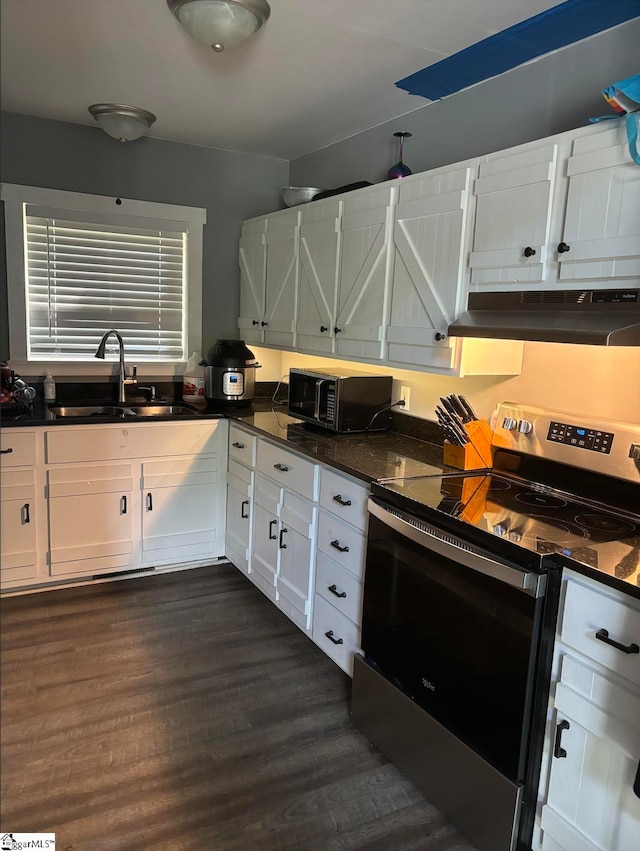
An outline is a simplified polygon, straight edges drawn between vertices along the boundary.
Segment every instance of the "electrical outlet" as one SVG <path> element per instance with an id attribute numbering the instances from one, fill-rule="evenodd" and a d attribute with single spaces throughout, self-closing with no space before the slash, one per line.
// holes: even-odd
<path id="1" fill-rule="evenodd" d="M 407 412 L 410 408 L 410 398 L 411 392 L 410 387 L 406 386 L 401 386 L 400 393 L 400 400 L 404 400 L 404 405 L 403 410 Z"/>

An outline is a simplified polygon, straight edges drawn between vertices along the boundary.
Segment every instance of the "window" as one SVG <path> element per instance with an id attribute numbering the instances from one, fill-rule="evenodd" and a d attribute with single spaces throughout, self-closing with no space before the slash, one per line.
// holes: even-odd
<path id="1" fill-rule="evenodd" d="M 121 332 L 129 360 L 172 363 L 186 360 L 189 352 L 200 349 L 202 234 L 205 210 L 18 186 L 5 185 L 1 188 L 6 210 L 7 252 L 11 358 L 17 360 L 48 362 L 91 361 L 103 333 L 112 328 Z"/>

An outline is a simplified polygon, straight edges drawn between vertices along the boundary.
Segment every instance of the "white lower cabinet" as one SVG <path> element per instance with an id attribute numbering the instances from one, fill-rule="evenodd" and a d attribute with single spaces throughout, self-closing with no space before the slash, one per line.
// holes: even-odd
<path id="1" fill-rule="evenodd" d="M 253 489 L 254 474 L 252 470 L 235 461 L 230 456 L 227 477 L 227 495 L 226 530 L 225 537 L 227 558 L 245 574 L 249 574 L 251 536 Z"/>
<path id="2" fill-rule="evenodd" d="M 3 470 L 0 485 L 0 537 L 1 573 L 3 585 L 17 581 L 36 579 L 38 564 L 36 524 L 39 518 L 35 503 L 35 485 L 33 468 L 24 470 Z"/>
<path id="3" fill-rule="evenodd" d="M 278 549 L 279 517 L 282 488 L 258 472 L 255 480 L 253 510 L 253 520 L 250 579 L 275 603 L 277 599 Z"/>
<path id="4" fill-rule="evenodd" d="M 640 656 L 633 648 L 639 645 L 640 602 L 569 571 L 563 582 L 563 594 L 554 662 L 554 679 L 540 789 L 538 815 L 533 848 L 545 851 L 640 851 Z M 618 643 L 619 647 L 595 637 L 597 633 Z"/>

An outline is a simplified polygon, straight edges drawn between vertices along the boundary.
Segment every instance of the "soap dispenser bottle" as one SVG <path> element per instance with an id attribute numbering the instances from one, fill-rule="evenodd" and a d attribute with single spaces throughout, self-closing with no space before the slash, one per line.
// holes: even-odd
<path id="1" fill-rule="evenodd" d="M 55 382 L 52 376 L 50 371 L 47 371 L 45 377 L 43 384 L 44 394 L 44 402 L 54 402 L 56 399 L 56 389 Z"/>

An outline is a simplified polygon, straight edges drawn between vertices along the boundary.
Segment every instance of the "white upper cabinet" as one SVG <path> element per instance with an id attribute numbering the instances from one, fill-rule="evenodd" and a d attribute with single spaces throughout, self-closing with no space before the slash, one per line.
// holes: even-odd
<path id="1" fill-rule="evenodd" d="M 264 323 L 265 299 L 266 255 L 266 234 L 267 218 L 261 217 L 246 221 L 243 225 L 239 248 L 240 282 L 240 311 L 238 325 L 241 335 L 247 342 L 262 343 L 264 335 L 262 321 Z"/>
<path id="2" fill-rule="evenodd" d="M 472 249 L 469 260 L 471 289 L 488 291 L 564 289 L 606 289 L 635 288 L 640 285 L 640 169 L 630 158 L 623 121 L 582 128 L 482 158 L 475 188 L 476 207 Z"/>
<path id="3" fill-rule="evenodd" d="M 383 357 L 383 338 L 390 273 L 393 194 L 395 190 L 391 184 L 383 184 L 356 191 L 343 196 L 343 213 L 341 223 L 342 243 L 340 255 L 338 294 L 334 331 L 335 337 L 335 353 L 342 358 L 362 358 L 376 361 Z"/>
<path id="4" fill-rule="evenodd" d="M 387 360 L 392 363 L 448 370 L 455 366 L 457 343 L 446 338 L 448 326 L 463 308 L 466 291 L 464 279 L 464 249 L 467 236 L 468 204 L 473 164 L 462 164 L 402 179 L 398 191 L 399 195 L 393 217 L 393 239 L 395 251 L 390 310 L 387 332 Z"/>
<path id="5" fill-rule="evenodd" d="M 305 205 L 302 209 L 302 221 L 300 229 L 299 254 L 299 291 L 296 329 L 298 350 L 332 354 L 334 347 L 334 334 L 340 242 L 340 220 L 342 212 L 342 201 L 334 198 L 324 200 Z"/>
<path id="6" fill-rule="evenodd" d="M 266 247 L 265 309 L 261 325 L 264 330 L 264 343 L 279 348 L 291 348 L 294 343 L 298 275 L 298 261 L 300 209 L 293 209 L 270 215 L 267 220 Z"/>

